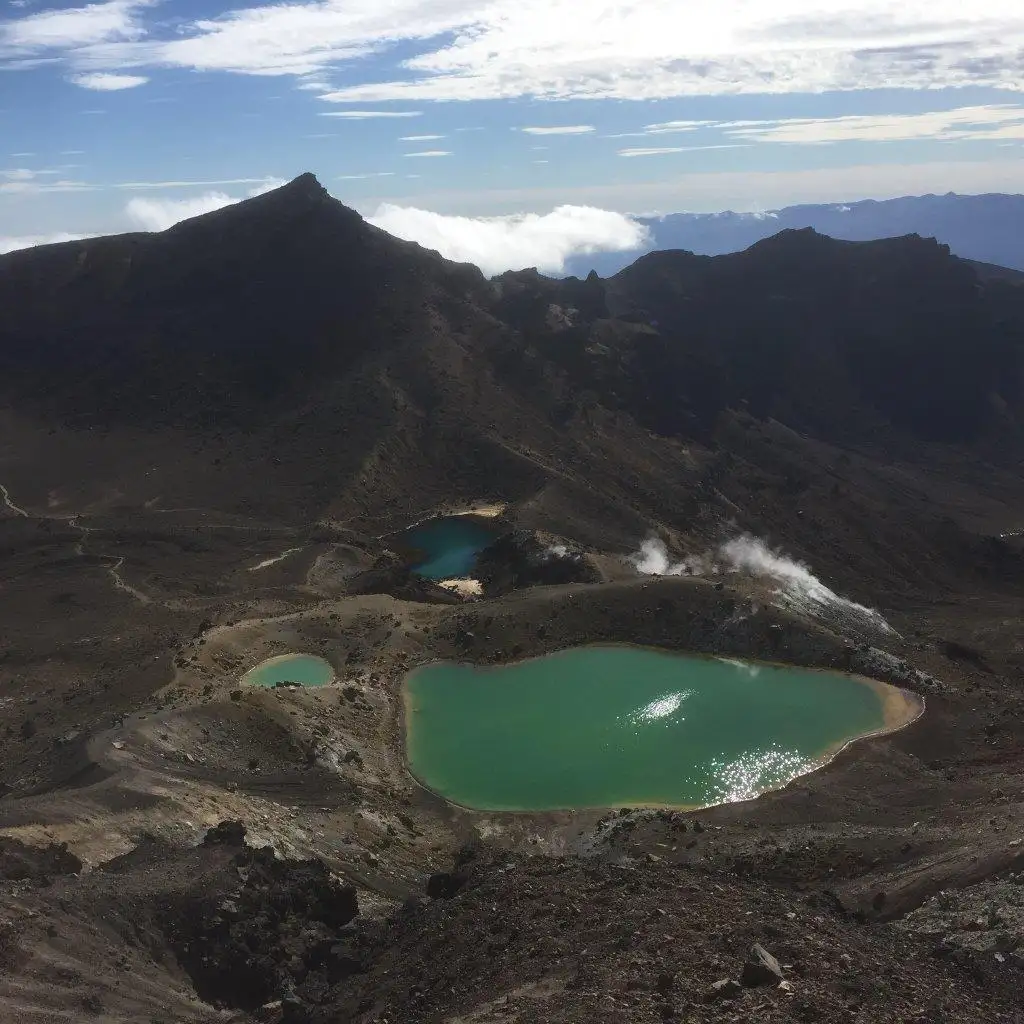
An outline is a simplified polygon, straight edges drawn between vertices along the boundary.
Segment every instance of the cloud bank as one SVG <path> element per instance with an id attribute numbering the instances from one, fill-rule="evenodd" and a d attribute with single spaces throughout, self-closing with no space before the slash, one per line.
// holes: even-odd
<path id="1" fill-rule="evenodd" d="M 648 229 L 626 215 L 591 207 L 566 205 L 555 208 L 550 213 L 487 217 L 449 216 L 422 209 L 385 203 L 367 221 L 397 237 L 420 243 L 450 259 L 477 264 L 486 275 L 528 267 L 555 274 L 563 272 L 567 258 L 598 252 L 637 249 L 648 243 Z M 237 184 L 259 183 L 241 196 L 216 187 L 180 199 L 144 194 L 131 197 L 123 208 L 129 229 L 157 232 L 169 229 L 180 221 L 216 211 L 284 184 L 277 179 L 237 179 Z M 0 238 L 0 252 L 89 236 L 76 233 Z M 122 188 L 145 192 L 163 188 L 204 185 L 200 182 L 123 183 Z M 392 177 L 393 171 L 339 176 L 343 180 Z M 2 174 L 31 176 L 38 172 L 8 171 Z M 205 183 L 212 186 L 236 184 L 227 180 Z M 33 184 L 30 180 L 9 184 Z"/>
<path id="2" fill-rule="evenodd" d="M 487 275 L 533 266 L 546 273 L 562 273 L 569 256 L 639 248 L 647 242 L 647 229 L 625 215 L 590 207 L 566 205 L 557 207 L 549 213 L 494 217 L 465 217 L 444 215 L 412 207 L 383 204 L 368 221 L 400 238 L 417 242 L 453 260 L 474 263 Z"/>
<path id="3" fill-rule="evenodd" d="M 88 236 L 70 233 L 56 233 L 48 235 L 24 236 L 17 237 L 11 236 L 0 236 L 0 255 L 14 251 L 44 245 L 78 240 Z"/>
<path id="4" fill-rule="evenodd" d="M 209 192 L 199 196 L 180 199 L 154 199 L 137 197 L 130 200 L 126 207 L 126 213 L 136 227 L 144 231 L 160 232 L 167 229 L 182 220 L 206 214 L 233 204 L 240 200 L 221 192 Z"/>

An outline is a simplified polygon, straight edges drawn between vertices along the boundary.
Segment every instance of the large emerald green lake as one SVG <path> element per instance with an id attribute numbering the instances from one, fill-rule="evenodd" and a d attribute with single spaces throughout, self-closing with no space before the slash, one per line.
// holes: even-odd
<path id="1" fill-rule="evenodd" d="M 272 687 L 279 683 L 292 683 L 304 686 L 322 686 L 331 683 L 335 677 L 333 667 L 324 659 L 316 656 L 303 654 L 288 654 L 269 659 L 249 670 L 242 678 L 243 683 L 257 686 Z"/>
<path id="2" fill-rule="evenodd" d="M 912 719 L 920 709 L 903 700 L 902 691 L 839 674 L 755 663 L 686 656 L 628 646 L 590 646 L 496 668 L 447 663 L 426 665 L 409 674 L 405 682 L 406 750 L 410 770 L 428 788 L 457 804 L 481 810 L 543 810 L 629 806 L 702 806 L 752 798 L 815 768 L 845 741 L 899 724 L 886 717 Z"/>
<path id="3" fill-rule="evenodd" d="M 471 576 L 479 554 L 497 538 L 497 532 L 493 526 L 469 515 L 435 518 L 410 529 L 402 537 L 403 543 L 419 554 L 412 568 L 416 574 L 431 580 L 441 580 Z"/>

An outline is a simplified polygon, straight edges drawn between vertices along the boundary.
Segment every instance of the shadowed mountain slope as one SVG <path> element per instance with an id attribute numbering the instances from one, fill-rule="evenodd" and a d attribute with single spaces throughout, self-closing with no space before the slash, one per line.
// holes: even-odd
<path id="1" fill-rule="evenodd" d="M 0 403 L 36 432 L 20 441 L 9 473 L 26 501 L 43 502 L 38 466 L 59 466 L 64 486 L 94 487 L 97 476 L 129 506 L 161 498 L 160 507 L 196 505 L 303 520 L 328 515 L 378 534 L 441 502 L 493 493 L 530 503 L 536 529 L 571 518 L 583 543 L 632 544 L 652 518 L 686 531 L 751 503 L 739 494 L 761 475 L 787 489 L 809 474 L 810 444 L 884 446 L 915 463 L 931 442 L 978 445 L 1001 462 L 1020 460 L 1024 291 L 1002 275 L 950 256 L 945 246 L 913 236 L 871 243 L 839 242 L 806 230 L 785 232 L 736 255 L 713 258 L 675 251 L 649 254 L 613 278 L 557 281 L 526 270 L 487 281 L 478 272 L 371 227 L 305 175 L 278 190 L 154 234 L 136 234 L 43 247 L 0 258 Z M 97 428 L 133 438 L 136 455 L 79 455 Z M 761 451 L 761 441 L 782 424 L 797 438 L 780 477 L 779 450 Z M 742 451 L 750 466 L 742 473 L 722 467 Z M 55 440 L 37 433 L 63 425 Z"/>

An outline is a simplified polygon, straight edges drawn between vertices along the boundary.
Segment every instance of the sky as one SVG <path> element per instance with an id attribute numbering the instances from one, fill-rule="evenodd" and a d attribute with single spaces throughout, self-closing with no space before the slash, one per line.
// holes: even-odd
<path id="1" fill-rule="evenodd" d="M 933 192 L 1024 192 L 1024 2 L 1011 0 L 715 0 L 317 0 L 246 6 L 220 0 L 104 0 L 78 7 L 38 0 L 0 0 L 0 250 L 90 234 L 162 229 L 312 170 L 331 193 L 393 233 L 472 255 L 500 249 L 499 265 L 517 260 L 551 269 L 572 252 L 635 247 L 639 229 L 628 215 L 685 211 L 768 210 L 800 202 L 837 202 Z"/>

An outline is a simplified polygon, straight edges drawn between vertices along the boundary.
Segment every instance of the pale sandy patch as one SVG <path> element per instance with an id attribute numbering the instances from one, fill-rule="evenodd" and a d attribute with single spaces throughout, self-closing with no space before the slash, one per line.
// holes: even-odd
<path id="1" fill-rule="evenodd" d="M 481 581 L 473 579 L 450 579 L 439 581 L 438 585 L 448 590 L 458 593 L 463 596 L 481 596 L 483 592 Z"/>

